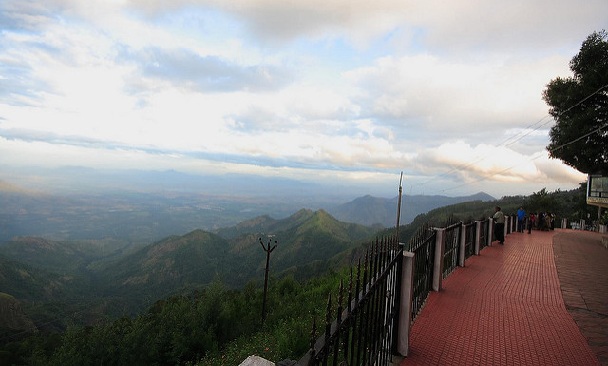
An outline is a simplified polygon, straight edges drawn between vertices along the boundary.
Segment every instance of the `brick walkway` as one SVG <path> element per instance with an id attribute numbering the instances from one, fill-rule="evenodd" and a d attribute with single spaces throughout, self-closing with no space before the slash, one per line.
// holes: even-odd
<path id="1" fill-rule="evenodd" d="M 580 246 L 580 251 L 574 250 L 578 241 L 574 235 L 587 233 L 558 230 L 554 232 L 513 233 L 507 236 L 504 247 L 495 243 L 481 251 L 480 256 L 469 257 L 464 268 L 459 268 L 443 281 L 441 292 L 433 292 L 413 325 L 410 340 L 410 353 L 399 365 L 582 365 L 586 366 L 601 365 L 596 354 L 607 351 L 608 339 L 605 335 L 608 282 L 604 276 L 601 285 L 592 285 L 593 266 L 588 265 L 588 254 L 601 259 L 592 246 Z M 574 304 L 566 306 L 560 287 L 560 276 L 566 298 Z M 599 269 L 606 277 L 607 260 Z M 553 246 L 554 235 L 556 239 L 555 257 Z M 591 347 L 585 337 L 596 344 Z M 576 271 L 582 267 L 590 271 Z M 598 325 L 598 316 L 604 323 Z M 608 251 L 597 244 L 600 250 Z M 601 263 L 600 259 L 593 262 Z"/>
<path id="2" fill-rule="evenodd" d="M 555 260 L 563 297 L 567 310 L 575 321 L 602 365 L 608 366 L 608 249 L 599 245 L 602 235 L 590 232 L 572 231 L 565 230 L 554 236 L 554 246 Z"/>

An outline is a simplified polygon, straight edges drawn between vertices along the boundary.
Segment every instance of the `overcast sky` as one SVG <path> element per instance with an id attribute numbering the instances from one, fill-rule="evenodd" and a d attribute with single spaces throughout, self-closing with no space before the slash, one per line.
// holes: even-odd
<path id="1" fill-rule="evenodd" d="M 589 34 L 608 27 L 608 0 L 462 0 L 456 1 L 360 0 L 166 0 L 1 0 L 0 5 L 0 179 L 9 180 L 17 167 L 74 165 L 101 168 L 172 170 L 196 174 L 238 172 L 317 181 L 396 185 L 403 170 L 405 194 L 441 194 L 453 196 L 485 191 L 495 196 L 526 194 L 545 188 L 572 189 L 586 177 L 547 155 L 548 130 L 554 123 L 541 96 L 547 82 L 558 76 L 570 76 L 568 64 Z"/>

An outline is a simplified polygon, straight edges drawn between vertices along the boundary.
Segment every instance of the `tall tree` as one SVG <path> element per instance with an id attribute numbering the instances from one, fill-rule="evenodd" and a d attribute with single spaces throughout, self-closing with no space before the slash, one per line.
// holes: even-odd
<path id="1" fill-rule="evenodd" d="M 583 173 L 589 174 L 608 173 L 608 33 L 603 30 L 589 35 L 582 45 L 578 54 L 573 57 L 569 65 L 574 76 L 564 78 L 558 77 L 549 83 L 543 93 L 543 98 L 550 107 L 550 113 L 557 122 L 550 130 L 550 143 L 546 147 L 551 157 L 559 159 Z"/>

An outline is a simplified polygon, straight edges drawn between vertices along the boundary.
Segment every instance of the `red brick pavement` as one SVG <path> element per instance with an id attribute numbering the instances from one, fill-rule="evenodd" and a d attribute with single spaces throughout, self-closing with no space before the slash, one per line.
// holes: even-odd
<path id="1" fill-rule="evenodd" d="M 602 365 L 608 366 L 608 250 L 600 244 L 603 235 L 591 232 L 563 230 L 554 236 L 554 248 L 555 260 L 563 297 L 567 310 L 575 321 Z"/>
<path id="2" fill-rule="evenodd" d="M 400 362 L 400 366 L 413 365 L 575 365 L 588 366 L 601 365 L 579 328 L 567 310 L 562 295 L 553 251 L 552 240 L 556 232 L 535 232 L 531 233 L 513 233 L 507 236 L 504 246 L 496 243 L 482 250 L 479 256 L 470 257 L 463 268 L 459 268 L 444 280 L 442 291 L 431 293 L 423 309 L 413 324 L 410 341 L 410 354 Z"/>

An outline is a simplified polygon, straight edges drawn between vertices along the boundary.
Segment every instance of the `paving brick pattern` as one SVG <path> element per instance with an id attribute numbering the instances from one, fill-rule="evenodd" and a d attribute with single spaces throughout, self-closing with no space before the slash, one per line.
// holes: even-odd
<path id="1" fill-rule="evenodd" d="M 494 244 L 482 250 L 479 256 L 470 257 L 463 268 L 459 268 L 443 281 L 442 291 L 431 293 L 423 309 L 413 324 L 410 341 L 410 354 L 400 362 L 400 366 L 413 365 L 571 365 L 592 366 L 600 364 L 596 355 L 567 309 L 563 299 L 553 249 L 552 239 L 559 231 L 543 232 L 535 231 L 531 234 L 514 232 L 506 237 L 505 245 Z M 580 322 L 595 321 L 582 314 Z M 585 299 L 585 294 L 580 294 L 579 298 Z"/>
<path id="2" fill-rule="evenodd" d="M 602 236 L 608 236 L 592 232 L 570 231 L 565 230 L 556 234 L 554 238 L 554 255 L 564 301 L 568 311 L 579 327 L 583 335 L 603 366 L 608 366 L 608 250 L 600 244 Z"/>

